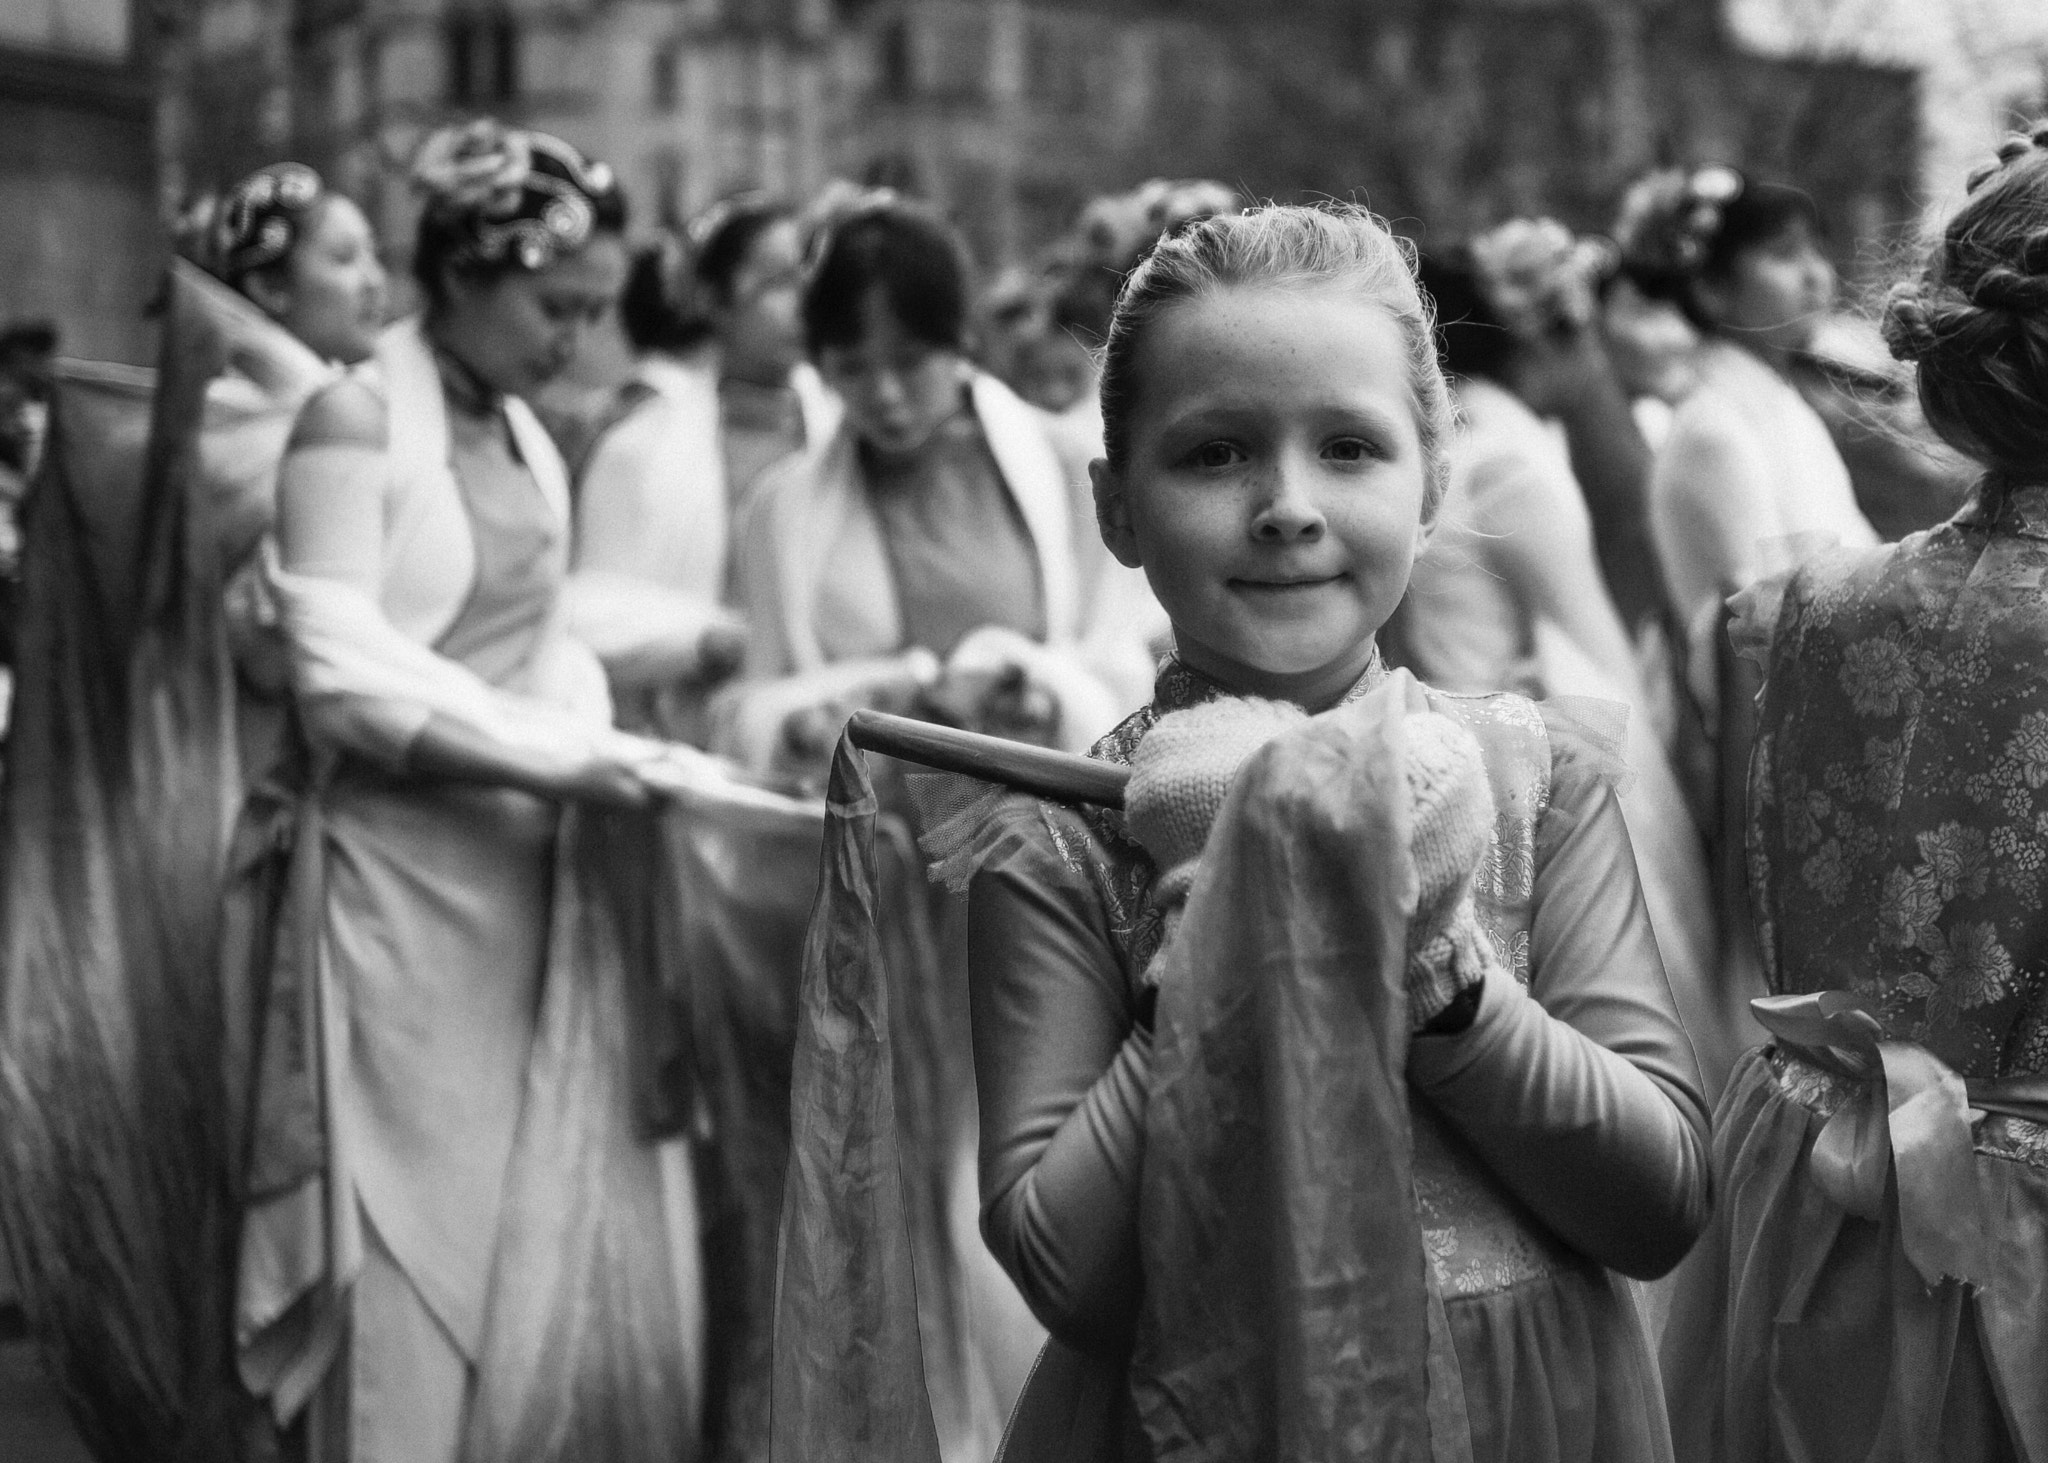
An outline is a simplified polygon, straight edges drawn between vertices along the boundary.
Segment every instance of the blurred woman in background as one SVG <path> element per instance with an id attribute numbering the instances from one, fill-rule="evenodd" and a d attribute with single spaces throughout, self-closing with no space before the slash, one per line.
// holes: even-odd
<path id="1" fill-rule="evenodd" d="M 258 550 L 275 527 L 277 475 L 293 420 L 309 396 L 341 370 L 369 361 L 385 323 L 389 287 L 369 222 L 355 202 L 330 190 L 315 170 L 289 161 L 257 170 L 201 211 L 195 251 L 203 267 L 249 302 L 276 330 L 265 331 L 218 297 L 207 302 L 218 333 L 232 341 L 227 369 L 210 381 L 200 440 L 204 496 L 190 508 L 227 576 L 225 625 L 244 687 L 257 694 L 242 699 L 238 767 L 248 776 L 263 774 L 276 754 L 286 670 L 273 601 L 265 588 Z M 223 794 L 224 834 L 240 806 L 241 777 L 232 775 Z"/>
<path id="2" fill-rule="evenodd" d="M 640 1141 L 627 1095 L 622 975 L 583 931 L 573 864 L 558 856 L 564 801 L 630 807 L 647 801 L 661 750 L 613 731 L 598 664 L 566 631 L 559 595 L 568 555 L 566 472 L 521 396 L 561 371 L 625 283 L 624 202 L 609 171 L 555 138 L 479 122 L 430 137 L 413 174 L 426 202 L 413 262 L 428 308 L 381 338 L 376 378 L 341 378 L 312 398 L 295 425 L 280 484 L 278 591 L 305 740 L 297 834 L 275 948 L 241 1256 L 240 1363 L 243 1379 L 317 1459 L 452 1461 L 460 1457 L 686 1459 L 694 1447 L 702 1345 L 694 1195 L 682 1146 Z"/>
<path id="3" fill-rule="evenodd" d="M 1644 294 L 1676 303 L 1705 337 L 1696 358 L 1698 382 L 1680 406 L 1654 464 L 1650 512 L 1662 566 L 1677 612 L 1692 631 L 1696 653 L 1723 597 L 1779 566 L 1793 537 L 1813 534 L 1851 547 L 1872 544 L 1877 537 L 1858 508 L 1847 470 L 1824 425 L 1788 378 L 1793 355 L 1807 345 L 1835 295 L 1835 273 L 1819 248 L 1819 222 L 1811 199 L 1796 189 L 1747 177 L 1733 168 L 1709 167 L 1690 173 L 1653 173 L 1629 190 L 1616 231 L 1625 272 Z"/>
<path id="4" fill-rule="evenodd" d="M 1141 695 L 1152 666 L 1121 617 L 1090 623 L 1091 586 L 1078 566 L 1086 463 L 1062 459 L 1045 416 L 970 362 L 967 334 L 968 275 L 964 251 L 951 229 L 923 208 L 884 195 L 852 206 L 827 226 L 802 303 L 807 345 L 826 382 L 845 403 L 846 420 L 833 438 L 785 461 L 759 481 L 744 507 L 736 533 L 739 603 L 749 623 L 748 677 L 726 708 L 722 746 L 755 767 L 815 759 L 831 746 L 845 712 L 862 699 L 914 696 L 946 670 L 1022 693 L 1012 710 L 990 713 L 1021 731 L 1074 749 L 1085 746 Z"/>

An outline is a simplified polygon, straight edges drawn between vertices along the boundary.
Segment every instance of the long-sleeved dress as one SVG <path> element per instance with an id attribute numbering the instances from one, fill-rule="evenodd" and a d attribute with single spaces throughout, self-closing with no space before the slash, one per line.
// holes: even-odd
<path id="1" fill-rule="evenodd" d="M 1717 1110 L 1714 1165 L 1723 1202 L 1675 1298 L 1663 1357 L 1680 1457 L 1702 1463 L 1798 1457 L 1824 1463 L 2048 1457 L 2048 1303 L 2048 914 L 2041 899 L 2048 860 L 2048 633 L 2048 485 L 1986 489 L 1950 522 L 1886 548 L 1827 556 L 1753 595 L 1736 629 L 1768 655 L 1749 790 L 1749 856 L 1759 944 L 1771 990 L 1795 1009 L 1767 1020 L 1777 1039 L 1744 1058 Z"/>
<path id="2" fill-rule="evenodd" d="M 1426 1251 L 1454 1341 L 1475 1460 L 1654 1459 L 1670 1455 L 1654 1367 L 1630 1293 L 1609 1267 L 1648 1277 L 1675 1265 L 1705 1219 L 1705 1119 L 1692 1052 L 1672 1007 L 1601 748 L 1518 697 L 1432 698 L 1432 707 L 1464 720 L 1485 747 L 1501 821 L 1474 893 L 1498 961 L 1471 1026 L 1460 1034 L 1415 1038 L 1409 1056 L 1415 1187 Z M 1112 813 L 1091 814 L 1019 797 L 1006 802 L 970 891 L 970 963 L 982 1130 L 983 1230 L 993 1250 L 1060 1345 L 1121 1379 L 1140 1309 L 1138 1214 L 1153 1036 L 1140 1019 L 1142 973 L 1160 935 L 1146 900 L 1154 869 Z M 1175 660 L 1161 674 L 1153 702 L 1098 745 L 1097 756 L 1125 762 L 1158 715 L 1222 693 Z M 1105 1430 L 1137 1458 L 1127 1396 Z"/>

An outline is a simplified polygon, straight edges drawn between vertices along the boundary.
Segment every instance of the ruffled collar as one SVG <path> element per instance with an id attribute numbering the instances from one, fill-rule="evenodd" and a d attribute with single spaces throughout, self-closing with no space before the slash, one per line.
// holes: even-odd
<path id="1" fill-rule="evenodd" d="M 1155 678 L 1154 694 L 1149 708 L 1157 715 L 1186 708 L 1235 694 L 1174 654 L 1168 657 Z M 1361 698 L 1384 681 L 1387 670 L 1376 644 L 1369 662 L 1338 704 L 1347 704 Z"/>
<path id="2" fill-rule="evenodd" d="M 1161 716 L 1235 694 L 1210 677 L 1188 665 L 1176 654 L 1168 657 L 1157 673 L 1152 700 L 1097 742 L 1089 754 L 1095 758 L 1128 765 L 1140 741 Z M 1367 694 L 1385 681 L 1388 671 L 1376 645 L 1370 661 L 1338 704 L 1348 704 Z"/>

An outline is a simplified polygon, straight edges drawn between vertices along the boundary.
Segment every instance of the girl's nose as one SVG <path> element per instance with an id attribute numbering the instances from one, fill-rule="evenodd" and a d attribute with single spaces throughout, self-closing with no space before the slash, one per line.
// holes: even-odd
<path id="1" fill-rule="evenodd" d="M 1267 478 L 1267 497 L 1252 522 L 1254 538 L 1268 543 L 1311 542 L 1319 540 L 1327 529 L 1327 521 L 1313 494 L 1309 491 L 1308 474 L 1302 467 L 1284 459 Z"/>

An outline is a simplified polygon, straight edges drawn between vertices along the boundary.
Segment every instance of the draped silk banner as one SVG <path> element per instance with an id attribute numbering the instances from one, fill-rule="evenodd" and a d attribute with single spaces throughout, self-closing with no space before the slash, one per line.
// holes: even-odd
<path id="1" fill-rule="evenodd" d="M 1382 689 L 1274 742 L 1246 764 L 1220 813 L 1161 983 L 1139 1218 L 1146 1291 L 1131 1379 L 1139 1419 L 1155 1456 L 1194 1460 L 1359 1458 L 1392 1463 L 1470 1462 L 1455 1364 L 1431 1291 L 1413 1195 L 1406 1064 L 1405 936 L 1414 890 L 1401 732 L 1411 680 L 1397 675 Z"/>
<path id="2" fill-rule="evenodd" d="M 102 1460 L 231 1459 L 241 1456 L 240 1399 L 232 1387 L 227 1345 L 233 1132 L 221 1053 L 229 1042 L 212 946 L 221 846 L 221 684 L 204 635 L 219 589 L 194 549 L 189 504 L 202 493 L 200 438 L 208 385 L 231 354 L 229 322 L 173 282 L 159 387 L 115 371 L 72 371 L 60 376 L 51 450 L 27 511 L 20 657 L 0 835 L 6 865 L 0 917 L 5 1158 L 0 1200 L 29 1318 L 88 1443 Z"/>

